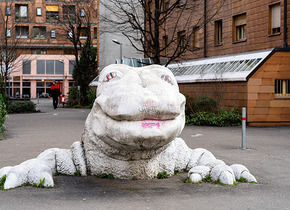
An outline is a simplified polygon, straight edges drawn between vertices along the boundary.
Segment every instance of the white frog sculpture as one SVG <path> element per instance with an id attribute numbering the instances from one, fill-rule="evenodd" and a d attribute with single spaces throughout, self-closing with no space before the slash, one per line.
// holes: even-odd
<path id="1" fill-rule="evenodd" d="M 255 178 L 246 167 L 238 164 L 228 166 L 223 161 L 216 159 L 212 153 L 204 149 L 190 149 L 182 139 L 178 137 L 184 128 L 185 120 L 185 98 L 180 92 L 176 81 L 170 70 L 165 67 L 157 65 L 135 68 L 118 64 L 114 64 L 106 67 L 100 74 L 96 100 L 92 109 L 86 120 L 85 129 L 81 141 L 74 142 L 70 149 L 61 149 L 55 148 L 46 150 L 36 158 L 24 162 L 19 165 L 0 169 L 0 178 L 6 174 L 6 180 L 4 184 L 4 189 L 13 188 L 27 183 L 36 185 L 41 182 L 44 186 L 54 186 L 53 175 L 57 173 L 73 175 L 77 172 L 84 176 L 88 174 L 93 175 L 107 173 L 121 179 L 152 179 L 160 172 L 166 171 L 168 175 L 173 175 L 175 171 L 183 171 L 188 170 L 188 176 L 192 182 L 198 182 L 209 175 L 213 181 L 219 181 L 224 184 L 232 185 L 237 179 L 244 178 L 249 182 L 256 182 Z"/>

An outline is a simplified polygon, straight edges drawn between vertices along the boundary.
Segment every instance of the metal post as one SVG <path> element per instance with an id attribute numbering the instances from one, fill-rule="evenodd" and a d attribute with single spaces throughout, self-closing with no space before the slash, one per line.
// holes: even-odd
<path id="1" fill-rule="evenodd" d="M 62 95 L 66 95 L 64 94 L 65 92 L 65 72 L 63 72 L 63 91 Z"/>
<path id="2" fill-rule="evenodd" d="M 120 64 L 124 63 L 122 61 L 122 43 L 120 43 Z"/>
<path id="3" fill-rule="evenodd" d="M 37 93 L 37 104 L 39 104 L 39 93 Z"/>
<path id="4" fill-rule="evenodd" d="M 245 150 L 246 148 L 246 109 L 244 106 L 242 109 L 242 148 L 240 149 Z"/>

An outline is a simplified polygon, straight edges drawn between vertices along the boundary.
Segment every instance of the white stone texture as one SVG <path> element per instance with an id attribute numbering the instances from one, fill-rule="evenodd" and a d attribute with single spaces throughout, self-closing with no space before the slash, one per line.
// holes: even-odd
<path id="1" fill-rule="evenodd" d="M 44 187 L 50 187 L 54 186 L 54 182 L 52 176 L 52 172 L 51 168 L 47 165 L 47 161 L 35 158 L 36 159 L 31 159 L 19 164 L 25 166 L 29 169 L 27 175 L 27 183 L 34 185 L 36 185 L 40 184 L 41 181 Z"/>
<path id="2" fill-rule="evenodd" d="M 196 182 L 203 181 L 201 180 L 205 178 L 205 177 L 209 175 L 211 169 L 207 166 L 196 166 L 192 168 L 191 168 L 189 172 L 188 171 L 188 176 L 192 182 Z"/>
<path id="3" fill-rule="evenodd" d="M 4 189 L 8 189 L 17 187 L 22 185 L 26 183 L 27 183 L 27 175 L 29 170 L 26 166 L 22 165 L 16 165 L 18 166 L 14 166 L 9 172 L 6 177 L 6 180 L 4 184 Z"/>
<path id="4" fill-rule="evenodd" d="M 8 167 L 4 167 L 0 169 L 0 178 L 4 177 L 3 176 L 8 174 L 9 172 L 13 167 L 11 166 L 6 166 Z"/>
<path id="5" fill-rule="evenodd" d="M 74 175 L 76 171 L 76 168 L 73 161 L 72 156 L 72 151 L 68 149 L 60 149 L 56 151 L 55 159 L 56 161 L 56 169 L 58 173 L 69 175 Z"/>
<path id="6" fill-rule="evenodd" d="M 119 177 L 124 178 L 153 178 L 161 169 L 173 174 L 175 170 L 185 169 L 188 161 L 189 155 L 188 148 L 183 141 L 179 141 L 179 149 L 175 148 L 175 143 L 171 143 L 181 132 L 184 127 L 185 117 L 184 118 L 185 97 L 179 93 L 178 85 L 171 71 L 164 67 L 155 65 L 139 68 L 134 68 L 124 65 L 110 65 L 103 70 L 100 75 L 97 96 L 94 106 L 86 121 L 85 131 L 82 137 L 87 163 L 88 171 L 93 174 L 104 172 L 110 172 Z M 173 155 L 177 152 L 179 155 Z M 161 152 L 163 158 L 160 158 Z M 177 167 L 177 163 L 181 163 Z"/>
<path id="7" fill-rule="evenodd" d="M 5 189 L 13 188 L 26 183 L 39 184 L 41 180 L 45 179 L 43 185 L 48 186 L 54 186 L 52 175 L 57 172 L 69 175 L 74 175 L 76 171 L 80 171 L 81 175 L 86 175 L 88 171 L 92 175 L 105 173 L 112 174 L 117 178 L 124 179 L 148 179 L 156 177 L 159 172 L 166 171 L 169 175 L 173 175 L 175 170 L 182 171 L 186 169 L 189 170 L 188 176 L 194 182 L 200 181 L 210 173 L 211 180 L 232 185 L 237 177 L 243 177 L 250 181 L 257 181 L 244 166 L 238 165 L 227 166 L 223 161 L 216 159 L 212 153 L 205 149 L 198 148 L 191 150 L 181 138 L 177 138 L 184 127 L 185 121 L 185 97 L 179 93 L 178 85 L 171 71 L 165 67 L 154 65 L 138 68 L 134 68 L 124 65 L 109 65 L 99 74 L 99 83 L 97 95 L 93 108 L 87 118 L 81 142 L 72 143 L 71 149 L 62 149 L 54 148 L 46 150 L 40 154 L 37 158 L 26 161 L 17 166 L 0 168 L 0 175 L 7 175 L 6 181 L 4 185 Z"/>
<path id="8" fill-rule="evenodd" d="M 208 166 L 211 168 L 217 164 L 218 164 L 217 160 L 213 154 L 207 150 L 206 149 L 198 148 L 192 150 L 190 156 L 190 160 L 188 164 L 187 169 L 189 170 L 194 167 L 200 165 Z"/>
<path id="9" fill-rule="evenodd" d="M 73 161 L 77 171 L 79 171 L 82 176 L 86 176 L 87 174 L 86 169 L 86 165 L 85 156 L 82 144 L 80 141 L 76 141 L 71 145 L 72 157 Z"/>
<path id="10" fill-rule="evenodd" d="M 48 149 L 43 152 L 37 156 L 37 160 L 38 159 L 46 163 L 44 164 L 47 165 L 51 170 L 54 175 L 56 172 L 56 151 L 60 150 L 58 149 L 60 148 L 50 148 L 52 149 Z"/>
<path id="11" fill-rule="evenodd" d="M 232 169 L 234 173 L 236 179 L 238 180 L 242 177 L 246 179 L 248 183 L 249 182 L 257 182 L 256 178 L 252 175 L 246 167 L 240 164 L 234 164 L 230 166 Z"/>
<path id="12" fill-rule="evenodd" d="M 235 181 L 235 176 L 233 171 L 231 167 L 226 165 L 217 165 L 211 170 L 210 175 L 211 179 L 214 181 L 220 181 L 222 184 L 233 185 L 236 180 Z"/>

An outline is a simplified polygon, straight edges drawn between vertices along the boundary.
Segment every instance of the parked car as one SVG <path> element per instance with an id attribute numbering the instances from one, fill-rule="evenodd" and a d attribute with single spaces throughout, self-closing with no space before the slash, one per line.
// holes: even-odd
<path id="1" fill-rule="evenodd" d="M 29 94 L 24 94 L 23 93 L 22 98 L 30 98 Z"/>
<path id="2" fill-rule="evenodd" d="M 43 94 L 39 95 L 39 98 L 48 98 L 50 96 L 49 93 L 41 93 Z"/>

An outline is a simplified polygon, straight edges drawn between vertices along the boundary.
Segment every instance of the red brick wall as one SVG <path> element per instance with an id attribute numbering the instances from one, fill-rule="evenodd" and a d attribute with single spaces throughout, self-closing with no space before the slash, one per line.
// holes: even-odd
<path id="1" fill-rule="evenodd" d="M 232 54 L 268 49 L 276 47 L 283 47 L 283 20 L 284 12 L 283 14 L 284 0 L 226 0 L 222 7 L 217 6 L 223 0 L 207 0 L 207 18 L 209 19 L 206 27 L 207 31 L 206 39 L 207 43 L 206 51 L 206 57 L 218 56 Z M 276 3 L 280 3 L 281 7 L 281 23 L 280 34 L 269 36 L 269 6 Z M 233 17 L 246 12 L 246 40 L 241 42 L 233 42 Z M 203 46 L 204 42 L 204 30 L 203 21 L 200 21 L 200 49 L 191 52 L 189 47 L 187 53 L 179 59 L 180 61 L 185 60 L 189 60 L 201 58 L 203 57 L 204 50 Z M 216 46 L 214 42 L 214 22 L 217 20 L 222 20 L 223 30 L 223 44 Z M 203 1 L 198 0 L 200 6 L 196 8 L 195 14 L 192 18 L 197 19 L 193 22 L 197 23 L 199 19 L 203 17 Z M 173 28 L 172 30 L 173 21 L 168 21 L 166 26 L 168 29 L 168 34 L 172 34 Z M 290 26 L 290 4 L 288 0 L 288 29 Z M 216 12 L 218 7 L 220 9 L 214 17 L 214 12 Z M 290 39 L 290 32 L 288 32 L 288 44 Z M 187 20 L 186 16 L 183 21 Z M 183 25 L 182 21 L 180 25 Z"/>
<path id="2" fill-rule="evenodd" d="M 204 95 L 212 98 L 220 102 L 221 107 L 222 107 L 228 110 L 232 109 L 234 107 L 238 107 L 241 111 L 241 108 L 246 106 L 247 94 L 246 86 L 246 82 L 218 82 L 216 83 L 191 83 L 179 84 L 179 88 L 181 93 L 185 94 L 195 99 L 199 97 Z"/>

